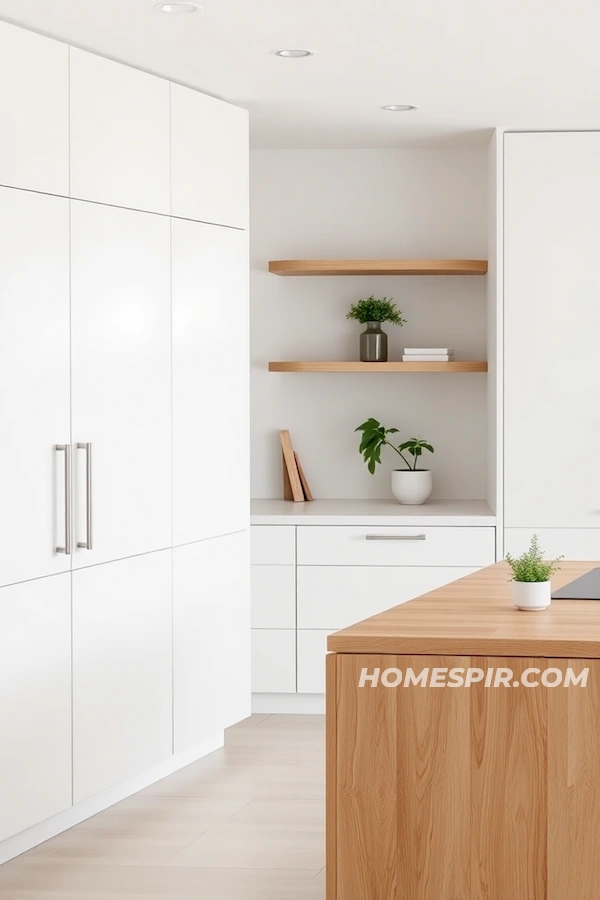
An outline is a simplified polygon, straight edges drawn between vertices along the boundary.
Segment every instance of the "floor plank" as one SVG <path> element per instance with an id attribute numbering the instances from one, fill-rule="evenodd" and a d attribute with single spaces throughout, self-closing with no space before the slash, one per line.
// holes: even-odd
<path id="1" fill-rule="evenodd" d="M 0 900 L 185 900 L 323 900 L 325 893 L 324 866 L 324 716 L 259 715 L 250 717 L 227 731 L 226 747 L 0 867 Z"/>

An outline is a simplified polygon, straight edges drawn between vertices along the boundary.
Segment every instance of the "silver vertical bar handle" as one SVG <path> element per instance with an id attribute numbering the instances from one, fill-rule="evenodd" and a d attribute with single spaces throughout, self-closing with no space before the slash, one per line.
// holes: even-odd
<path id="1" fill-rule="evenodd" d="M 57 546 L 54 550 L 58 553 L 63 553 L 67 555 L 71 555 L 71 448 L 70 444 L 60 444 L 55 446 L 56 452 L 64 452 L 64 513 L 65 517 L 64 538 L 64 547 Z"/>
<path id="2" fill-rule="evenodd" d="M 81 549 L 93 550 L 93 530 L 92 507 L 92 444 L 88 442 L 86 443 L 77 443 L 77 449 L 85 450 L 86 456 L 86 538 L 85 542 L 77 542 L 77 547 Z"/>
<path id="3" fill-rule="evenodd" d="M 371 534 L 366 534 L 366 540 L 375 541 L 419 541 L 426 540 L 426 534 L 403 535 Z"/>

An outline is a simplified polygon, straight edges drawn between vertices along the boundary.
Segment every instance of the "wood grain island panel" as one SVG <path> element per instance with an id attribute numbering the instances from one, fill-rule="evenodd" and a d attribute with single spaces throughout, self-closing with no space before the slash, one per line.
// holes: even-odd
<path id="1" fill-rule="evenodd" d="M 556 600 L 546 612 L 526 613 L 513 610 L 506 564 L 498 564 L 330 636 L 327 663 L 327 900 L 560 900 L 600 900 L 600 885 L 596 863 L 600 850 L 600 602 Z M 419 673 L 424 668 L 511 669 L 519 687 L 487 687 L 481 681 L 468 687 L 358 685 L 362 669 L 398 669 L 404 673 L 408 667 Z M 569 666 L 578 674 L 588 667 L 588 686 L 525 687 L 521 681 L 524 670 L 554 668 L 563 676 Z M 599 564 L 595 562 L 565 562 L 553 583 L 556 588 Z"/>

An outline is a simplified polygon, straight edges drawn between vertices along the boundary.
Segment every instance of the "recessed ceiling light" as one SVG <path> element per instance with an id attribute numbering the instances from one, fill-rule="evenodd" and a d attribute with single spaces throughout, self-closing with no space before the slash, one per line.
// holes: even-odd
<path id="1" fill-rule="evenodd" d="M 418 107 L 414 105 L 406 104 L 392 104 L 388 105 L 385 105 L 380 108 L 386 111 L 399 112 L 405 112 L 417 109 Z"/>
<path id="2" fill-rule="evenodd" d="M 296 59 L 308 57 L 313 55 L 313 51 L 305 49 L 282 49 L 273 51 L 274 55 L 283 58 L 292 59 Z"/>
<path id="3" fill-rule="evenodd" d="M 195 12 L 203 8 L 194 2 L 183 2 L 183 0 L 173 0 L 173 2 L 162 2 L 155 4 L 154 9 L 161 12 L 177 15 Z"/>

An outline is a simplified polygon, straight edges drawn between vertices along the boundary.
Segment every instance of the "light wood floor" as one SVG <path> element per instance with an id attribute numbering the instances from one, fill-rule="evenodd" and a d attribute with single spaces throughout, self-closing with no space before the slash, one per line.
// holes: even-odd
<path id="1" fill-rule="evenodd" d="M 324 900 L 324 716 L 254 716 L 226 732 L 226 747 L 0 867 L 0 900 L 217 900 Z"/>

